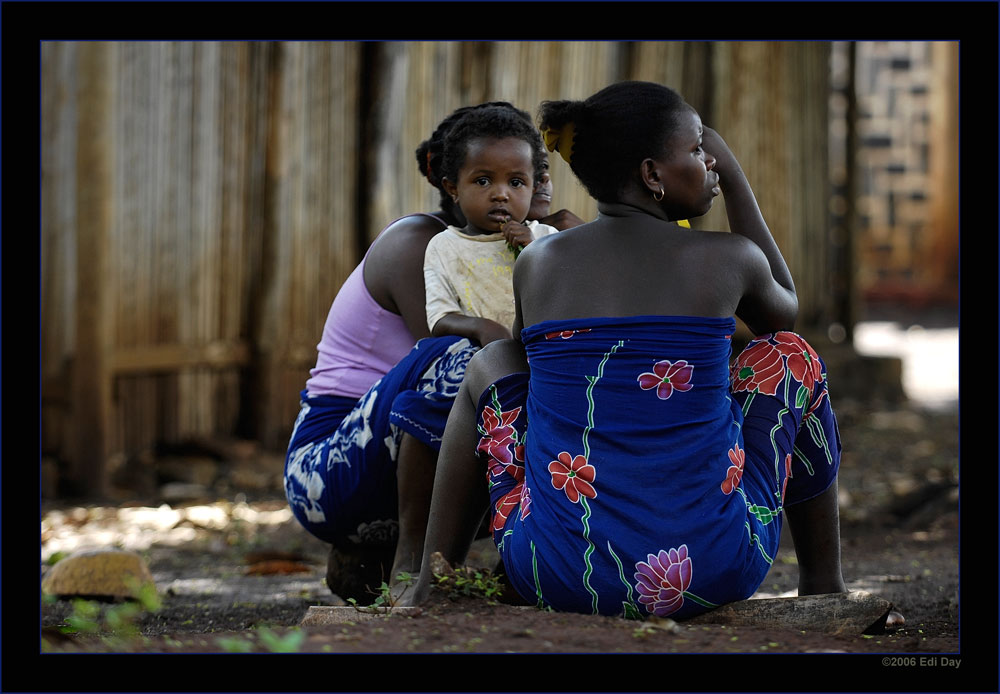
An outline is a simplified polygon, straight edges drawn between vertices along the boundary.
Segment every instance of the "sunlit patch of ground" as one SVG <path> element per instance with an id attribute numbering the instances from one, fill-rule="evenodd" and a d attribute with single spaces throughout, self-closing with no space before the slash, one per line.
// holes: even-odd
<path id="1" fill-rule="evenodd" d="M 903 327 L 898 322 L 884 321 L 859 322 L 855 327 L 854 344 L 857 353 L 868 356 L 892 356 L 900 358 L 903 364 L 902 375 L 904 393 L 912 402 L 928 409 L 947 409 L 955 407 L 959 396 L 959 328 L 925 328 L 918 325 Z"/>

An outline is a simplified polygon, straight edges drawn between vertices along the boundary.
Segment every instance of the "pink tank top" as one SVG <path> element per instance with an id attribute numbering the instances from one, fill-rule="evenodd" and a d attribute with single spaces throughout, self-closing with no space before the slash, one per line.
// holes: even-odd
<path id="1" fill-rule="evenodd" d="M 368 253 L 344 283 L 333 301 L 325 323 L 322 339 L 317 346 L 318 358 L 305 385 L 309 396 L 326 395 L 359 398 L 411 350 L 416 341 L 401 316 L 381 307 L 370 294 L 364 282 L 364 268 Z M 420 213 L 438 219 L 445 228 L 446 223 L 432 215 Z"/>

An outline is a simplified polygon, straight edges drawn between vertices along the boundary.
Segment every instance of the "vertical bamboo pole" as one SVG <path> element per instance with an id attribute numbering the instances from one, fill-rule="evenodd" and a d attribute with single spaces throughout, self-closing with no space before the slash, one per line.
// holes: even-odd
<path id="1" fill-rule="evenodd" d="M 107 490 L 106 465 L 111 408 L 110 350 L 113 326 L 108 308 L 108 261 L 110 225 L 112 221 L 112 175 L 113 137 L 111 122 L 114 88 L 111 44 L 103 42 L 81 43 L 79 50 L 79 108 L 77 148 L 77 261 L 76 362 L 72 377 L 73 437 L 71 477 L 82 494 L 101 497 Z"/>
<path id="2" fill-rule="evenodd" d="M 959 150 L 959 44 L 955 42 L 933 42 L 931 46 L 931 128 L 929 153 L 930 217 L 929 241 L 920 260 L 929 267 L 934 288 L 942 297 L 954 300 L 958 298 L 959 262 Z"/>

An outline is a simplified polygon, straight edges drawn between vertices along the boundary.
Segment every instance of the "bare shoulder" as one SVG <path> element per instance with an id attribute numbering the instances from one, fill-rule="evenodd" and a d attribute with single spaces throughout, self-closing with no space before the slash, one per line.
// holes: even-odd
<path id="1" fill-rule="evenodd" d="M 572 250 L 573 243 L 566 244 L 566 234 L 562 232 L 546 234 L 537 238 L 522 249 L 515 264 L 515 273 L 519 267 L 535 267 L 548 263 L 550 259 L 561 257 Z"/>
<path id="2" fill-rule="evenodd" d="M 409 300 L 411 295 L 423 296 L 423 268 L 425 252 L 429 241 L 446 227 L 441 222 L 432 216 L 416 214 L 402 218 L 389 225 L 378 237 L 369 250 L 364 269 L 364 281 L 373 298 L 384 308 L 396 313 L 403 311 L 401 305 Z"/>
<path id="3" fill-rule="evenodd" d="M 746 237 L 735 233 L 703 231 L 695 232 L 698 236 L 700 245 L 715 258 L 717 262 L 739 266 L 744 266 L 762 263 L 766 265 L 767 261 L 765 255 L 758 245 Z"/>
<path id="4" fill-rule="evenodd" d="M 441 221 L 428 215 L 408 215 L 390 224 L 379 236 L 373 244 L 370 253 L 370 258 L 376 260 L 391 261 L 416 254 L 421 258 L 428 241 L 445 228 Z"/>

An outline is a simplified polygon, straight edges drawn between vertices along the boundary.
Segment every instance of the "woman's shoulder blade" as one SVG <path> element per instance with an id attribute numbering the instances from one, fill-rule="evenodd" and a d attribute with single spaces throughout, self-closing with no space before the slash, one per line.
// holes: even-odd
<path id="1" fill-rule="evenodd" d="M 414 249 L 421 250 L 428 242 L 432 238 L 446 228 L 440 220 L 433 216 L 422 214 L 413 214 L 396 220 L 383 229 L 372 243 L 372 252 L 393 254 L 397 251 L 407 253 Z"/>
<path id="2" fill-rule="evenodd" d="M 384 228 L 379 237 L 391 235 L 397 236 L 415 234 L 435 234 L 446 228 L 444 221 L 432 215 L 425 213 L 415 213 L 400 218 L 392 222 Z"/>

